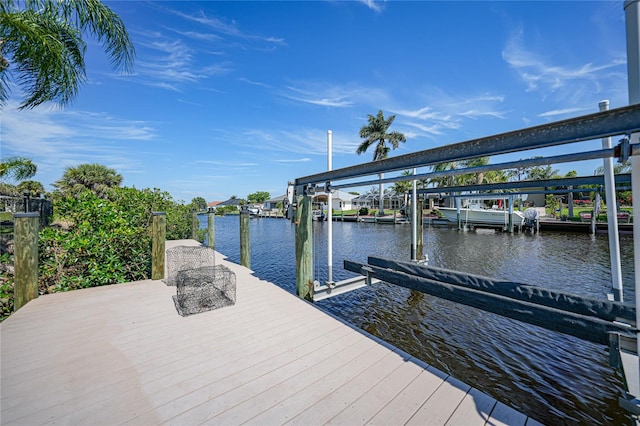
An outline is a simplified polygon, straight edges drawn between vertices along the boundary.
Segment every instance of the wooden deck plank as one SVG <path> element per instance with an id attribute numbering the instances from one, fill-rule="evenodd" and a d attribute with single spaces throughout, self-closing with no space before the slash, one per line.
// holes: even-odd
<path id="1" fill-rule="evenodd" d="M 451 415 L 457 408 L 468 392 L 471 388 L 467 385 L 451 376 L 449 376 L 445 382 L 433 393 L 407 423 L 409 425 L 444 425 Z"/>
<path id="2" fill-rule="evenodd" d="M 332 356 L 328 357 L 320 363 L 307 366 L 307 369 L 296 376 L 290 378 L 235 406 L 211 419 L 214 423 L 223 424 L 242 424 L 277 405 L 307 388 L 316 382 L 320 381 L 335 373 L 342 365 L 362 356 L 365 352 L 370 350 L 377 344 L 364 336 L 360 335 L 352 338 L 352 344 Z"/>
<path id="3" fill-rule="evenodd" d="M 289 421 L 288 424 L 298 425 L 302 425 L 314 423 L 325 424 L 358 398 L 366 393 L 372 388 L 389 375 L 394 373 L 407 359 L 402 356 L 394 352 L 390 352 L 367 369 L 328 394 L 314 404 L 307 407 L 307 409 Z"/>
<path id="4" fill-rule="evenodd" d="M 410 361 L 404 362 L 401 366 L 375 385 L 364 394 L 327 422 L 329 424 L 339 425 L 344 424 L 365 424 L 373 417 L 371 407 L 383 407 L 396 397 L 401 391 L 419 375 L 424 371 L 424 368 Z"/>
<path id="5" fill-rule="evenodd" d="M 283 424 L 289 421 L 308 407 L 312 406 L 320 400 L 333 392 L 345 383 L 364 371 L 390 353 L 389 349 L 383 346 L 377 345 L 356 359 L 346 363 L 331 375 L 313 383 L 301 391 L 283 401 L 251 419 L 246 423 L 257 425 Z"/>
<path id="6" fill-rule="evenodd" d="M 216 353 L 217 368 L 237 366 L 236 360 L 243 356 L 245 360 L 261 360 L 267 343 L 273 347 L 286 343 L 288 339 L 306 335 L 304 327 L 298 327 L 298 334 L 292 333 L 286 335 L 266 336 L 260 339 L 252 339 L 253 347 L 237 346 L 231 351 L 215 352 L 214 348 L 199 354 L 199 362 L 183 365 L 182 360 L 176 360 L 174 355 L 169 351 L 162 351 L 170 356 L 162 367 L 146 362 L 139 363 L 137 368 L 130 365 L 124 372 L 123 376 L 118 375 L 114 381 L 111 377 L 100 377 L 89 383 L 84 383 L 83 387 L 75 390 L 80 395 L 73 399 L 81 398 L 83 407 L 73 412 L 71 416 L 75 423 L 86 420 L 83 415 L 93 416 L 102 406 L 108 411 L 114 402 L 124 410 L 131 404 L 132 396 L 136 394 L 138 387 L 142 386 L 146 394 L 163 391 L 174 386 L 178 386 L 183 382 L 199 377 L 206 379 L 208 373 L 207 369 L 212 361 L 211 351 Z M 67 410 L 63 407 L 56 406 L 54 398 L 52 405 L 40 409 L 47 416 L 54 414 L 65 416 Z M 128 381 L 130 373 L 138 376 L 139 380 L 134 389 L 128 389 L 124 386 Z M 48 393 L 53 398 L 59 397 L 58 392 L 54 390 Z M 44 405 L 46 400 L 39 396 L 39 406 Z M 290 331 L 284 324 L 279 332 Z M 117 401 L 112 401 L 109 395 L 116 396 Z M 137 406 L 132 409 L 139 414 Z M 147 371 L 156 374 L 150 376 Z"/>
<path id="7" fill-rule="evenodd" d="M 380 424 L 403 424 L 410 420 L 432 420 L 429 403 L 442 410 L 437 419 L 469 419 L 470 424 L 479 424 L 487 409 L 478 401 L 490 401 L 488 396 L 471 392 L 466 398 L 455 395 L 456 404 L 441 402 L 452 396 L 442 390 L 448 385 L 461 392 L 462 386 L 446 375 L 301 300 L 272 284 L 257 278 L 247 269 L 228 262 L 217 254 L 216 261 L 230 268 L 237 276 L 237 305 L 183 318 L 177 314 L 172 297 L 176 290 L 159 281 L 144 281 L 43 296 L 29 303 L 0 325 L 0 414 L 3 425 L 50 424 L 197 424 L 281 424 L 285 423 Z M 505 422 L 526 417 L 497 403 L 489 422 Z"/>
<path id="8" fill-rule="evenodd" d="M 313 346 L 308 346 L 303 353 L 293 362 L 286 363 L 239 386 L 220 394 L 217 398 L 208 400 L 184 413 L 174 417 L 167 423 L 176 425 L 189 424 L 200 424 L 213 418 L 248 399 L 252 399 L 285 380 L 295 377 L 303 372 L 310 366 L 320 364 L 325 359 L 334 355 L 348 345 L 350 340 L 354 337 L 352 333 L 331 332 L 315 340 Z M 216 391 L 220 390 L 216 384 Z"/>
<path id="9" fill-rule="evenodd" d="M 492 412 L 488 422 L 487 423 L 488 425 L 497 426 L 524 426 L 527 422 L 527 417 L 523 414 L 515 410 L 501 402 L 498 402 Z"/>
<path id="10" fill-rule="evenodd" d="M 392 400 L 385 406 L 380 409 L 374 415 L 367 423 L 373 425 L 393 425 L 406 424 L 409 420 L 420 408 L 429 397 L 444 383 L 448 376 L 438 370 L 430 368 L 426 369 L 411 382 Z"/>
<path id="11" fill-rule="evenodd" d="M 475 388 L 471 388 L 450 418 L 447 420 L 446 425 L 451 426 L 465 426 L 471 424 L 482 424 L 488 421 L 491 413 L 498 401 L 488 395 L 481 392 Z"/>

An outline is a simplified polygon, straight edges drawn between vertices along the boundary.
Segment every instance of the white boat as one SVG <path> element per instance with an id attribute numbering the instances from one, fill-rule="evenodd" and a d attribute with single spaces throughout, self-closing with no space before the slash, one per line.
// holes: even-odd
<path id="1" fill-rule="evenodd" d="M 508 210 L 493 208 L 485 208 L 478 204 L 474 204 L 464 208 L 460 208 L 460 220 L 462 224 L 477 225 L 503 226 L 506 227 L 509 223 L 509 214 Z M 438 210 L 444 215 L 446 219 L 457 224 L 457 208 L 453 207 L 439 207 Z M 512 211 L 511 216 L 512 222 L 514 227 L 520 227 L 524 224 L 525 218 L 521 212 L 517 211 Z"/>
<path id="2" fill-rule="evenodd" d="M 312 220 L 315 221 L 321 221 L 321 222 L 326 220 L 326 218 L 325 214 L 323 210 L 313 210 L 312 213 Z"/>

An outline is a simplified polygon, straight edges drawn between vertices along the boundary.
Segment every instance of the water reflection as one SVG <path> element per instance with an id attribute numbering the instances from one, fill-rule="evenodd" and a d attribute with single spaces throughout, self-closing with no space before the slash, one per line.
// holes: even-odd
<path id="1" fill-rule="evenodd" d="M 383 283 L 317 303 L 322 308 L 379 337 L 419 358 L 545 423 L 552 424 L 626 424 L 630 421 L 618 406 L 617 399 L 622 390 L 621 378 L 608 365 L 608 355 L 604 347 L 399 287 Z M 459 232 L 451 229 L 426 228 L 424 235 L 425 250 L 430 265 L 535 285 L 605 299 L 611 285 L 607 235 L 550 233 L 513 235 L 488 231 Z M 334 281 L 355 275 L 342 269 L 343 259 L 365 262 L 370 255 L 405 260 L 410 256 L 410 226 L 401 226 L 335 222 L 334 227 Z M 250 221 L 252 268 L 258 276 L 295 293 L 295 227 L 287 220 L 259 219 Z M 239 263 L 239 225 L 237 217 L 216 218 L 216 249 Z M 620 239 L 625 300 L 634 301 L 633 239 L 623 234 Z M 315 279 L 326 280 L 326 223 L 313 223 Z"/>

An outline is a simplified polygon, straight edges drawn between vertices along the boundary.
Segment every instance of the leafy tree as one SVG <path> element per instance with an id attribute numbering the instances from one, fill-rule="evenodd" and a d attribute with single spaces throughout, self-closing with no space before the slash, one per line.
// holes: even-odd
<path id="1" fill-rule="evenodd" d="M 90 34 L 100 42 L 109 56 L 114 67 L 126 71 L 131 70 L 133 65 L 134 48 L 123 22 L 114 12 L 98 0 L 30 0 L 23 2 L 4 0 L 0 3 L 0 106 L 5 105 L 10 93 L 10 82 L 14 80 L 26 95 L 19 109 L 32 108 L 49 101 L 65 106 L 76 96 L 79 87 L 86 79 L 84 57 L 87 43 L 82 39 L 83 34 Z"/>
<path id="2" fill-rule="evenodd" d="M 395 194 L 404 194 L 412 189 L 412 180 L 403 180 L 394 182 L 392 189 Z M 413 174 L 410 170 L 406 170 L 402 172 L 402 176 L 410 176 Z M 422 184 L 419 181 L 418 184 Z"/>
<path id="3" fill-rule="evenodd" d="M 28 191 L 31 197 L 38 197 L 46 192 L 45 191 L 44 186 L 40 182 L 32 180 L 24 181 L 17 185 L 16 189 L 20 194 L 24 194 L 25 191 Z"/>
<path id="4" fill-rule="evenodd" d="M 614 174 L 627 173 L 631 171 L 631 160 L 629 159 L 624 163 L 616 163 L 614 166 Z M 595 175 L 603 175 L 604 173 L 604 166 L 599 166 L 599 167 L 595 169 L 594 174 Z"/>
<path id="5" fill-rule="evenodd" d="M 258 191 L 248 195 L 247 198 L 248 202 L 252 204 L 259 204 L 263 203 L 269 199 L 271 198 L 269 192 L 263 191 Z"/>
<path id="6" fill-rule="evenodd" d="M 9 157 L 0 161 L 0 179 L 12 179 L 16 181 L 20 181 L 28 179 L 32 177 L 37 173 L 37 165 L 31 161 L 33 160 L 23 157 Z"/>
<path id="7" fill-rule="evenodd" d="M 492 183 L 504 181 L 506 177 L 504 173 L 496 172 L 481 172 L 477 173 L 471 173 L 455 175 L 449 175 L 429 179 L 429 183 L 433 184 L 434 186 L 441 187 L 478 184 L 487 183 Z M 490 160 L 489 157 L 481 157 L 477 158 L 459 161 L 439 163 L 431 167 L 433 172 L 439 172 L 483 166 L 488 165 Z"/>
<path id="8" fill-rule="evenodd" d="M 196 197 L 192 199 L 191 203 L 194 208 L 198 211 L 202 211 L 207 209 L 207 203 L 205 199 L 201 197 Z"/>
<path id="9" fill-rule="evenodd" d="M 109 189 L 120 185 L 123 179 L 115 170 L 99 164 L 82 164 L 75 167 L 70 167 L 65 170 L 62 178 L 52 185 L 65 195 L 77 196 L 85 190 L 89 190 L 95 193 L 98 197 L 105 198 Z"/>
<path id="10" fill-rule="evenodd" d="M 387 119 L 385 119 L 382 110 L 379 110 L 376 116 L 368 114 L 368 124 L 361 127 L 359 135 L 363 140 L 356 150 L 357 155 L 365 153 L 372 145 L 376 144 L 373 158 L 373 162 L 387 158 L 390 150 L 399 148 L 400 142 L 406 142 L 406 136 L 398 131 L 387 132 L 393 122 L 396 116 L 392 115 Z M 383 213 L 383 184 L 380 183 L 379 195 L 380 199 L 380 213 Z M 380 179 L 383 179 L 383 173 L 380 173 Z"/>

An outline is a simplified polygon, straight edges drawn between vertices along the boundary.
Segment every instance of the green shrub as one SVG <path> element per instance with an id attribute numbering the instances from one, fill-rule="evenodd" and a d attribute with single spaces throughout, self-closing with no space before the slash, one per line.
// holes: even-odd
<path id="1" fill-rule="evenodd" d="M 54 202 L 54 213 L 57 219 L 69 223 L 68 229 L 45 228 L 39 233 L 40 292 L 47 293 L 147 279 L 151 274 L 151 212 L 156 211 L 165 211 L 167 216 L 167 239 L 191 238 L 192 206 L 175 203 L 169 194 L 155 189 L 113 188 L 105 198 L 98 198 L 94 193 L 86 191 L 74 197 L 57 197 Z M 204 238 L 201 231 L 199 238 Z"/>
<path id="2" fill-rule="evenodd" d="M 368 215 L 369 213 L 369 209 L 366 207 L 361 207 L 358 212 L 359 215 Z"/>

